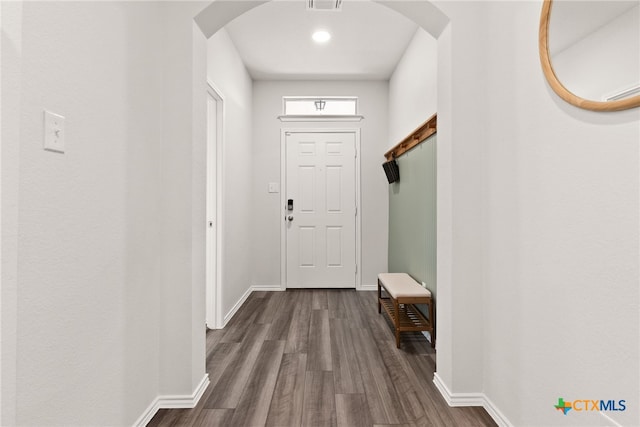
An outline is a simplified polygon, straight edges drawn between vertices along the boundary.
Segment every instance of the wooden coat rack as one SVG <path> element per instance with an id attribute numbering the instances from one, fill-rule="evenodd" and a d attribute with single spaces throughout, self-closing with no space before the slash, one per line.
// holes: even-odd
<path id="1" fill-rule="evenodd" d="M 387 161 L 389 161 L 400 156 L 413 148 L 437 132 L 437 114 L 435 114 L 431 117 L 420 126 L 412 132 L 403 140 L 387 152 L 385 154 Z"/>

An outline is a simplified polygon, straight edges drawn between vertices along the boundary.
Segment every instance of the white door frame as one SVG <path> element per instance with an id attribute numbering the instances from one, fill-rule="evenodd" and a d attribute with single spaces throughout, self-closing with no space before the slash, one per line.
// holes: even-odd
<path id="1" fill-rule="evenodd" d="M 287 286 L 287 258 L 286 235 L 286 223 L 285 219 L 286 215 L 287 194 L 286 181 L 287 176 L 286 159 L 286 138 L 288 133 L 352 133 L 355 137 L 355 149 L 356 153 L 355 164 L 355 178 L 356 228 L 355 232 L 356 262 L 355 289 L 360 291 L 362 286 L 361 279 L 361 207 L 360 157 L 360 128 L 281 128 L 281 180 L 280 184 L 281 194 L 281 212 L 280 216 L 281 232 L 281 285 L 280 283 L 281 290 L 286 290 Z"/>
<path id="2" fill-rule="evenodd" d="M 223 328 L 222 311 L 222 292 L 221 288 L 223 268 L 223 258 L 222 254 L 223 244 L 223 229 L 222 225 L 224 221 L 222 205 L 223 195 L 224 141 L 224 129 L 225 107 L 224 98 L 221 93 L 212 82 L 208 81 L 207 95 L 212 97 L 216 102 L 216 136 L 212 139 L 207 134 L 207 168 L 206 205 L 207 216 L 206 255 L 206 323 L 208 328 L 213 329 Z M 213 222 L 215 233 L 215 240 L 210 232 L 210 222 Z M 209 184 L 215 178 L 216 183 L 215 188 Z M 215 250 L 215 261 L 211 255 L 211 249 Z M 215 275 L 211 273 L 215 269 Z"/>

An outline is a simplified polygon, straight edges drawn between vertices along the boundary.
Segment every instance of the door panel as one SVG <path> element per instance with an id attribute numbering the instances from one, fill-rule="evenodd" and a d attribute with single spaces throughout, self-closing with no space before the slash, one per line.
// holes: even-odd
<path id="1" fill-rule="evenodd" d="M 293 209 L 286 211 L 286 260 L 287 288 L 354 288 L 356 267 L 356 237 L 355 132 L 291 132 L 286 134 L 286 199 L 293 199 Z"/>
<path id="2" fill-rule="evenodd" d="M 342 166 L 327 166 L 326 171 L 326 205 L 327 213 L 332 213 L 336 214 L 342 212 L 342 194 L 341 189 L 343 184 L 342 173 Z"/>
<path id="3" fill-rule="evenodd" d="M 298 231 L 299 235 L 299 244 L 298 253 L 299 267 L 316 267 L 314 252 L 315 252 L 315 234 L 316 232 L 315 227 L 309 226 L 301 226 Z"/>
<path id="4" fill-rule="evenodd" d="M 342 233 L 342 227 L 336 226 L 327 226 L 326 231 L 327 267 L 341 267 L 344 265 L 342 259 L 342 248 L 343 244 Z"/>

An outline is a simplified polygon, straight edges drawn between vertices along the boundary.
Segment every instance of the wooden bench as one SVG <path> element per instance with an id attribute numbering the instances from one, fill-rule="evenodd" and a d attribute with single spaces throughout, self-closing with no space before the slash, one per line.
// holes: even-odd
<path id="1" fill-rule="evenodd" d="M 378 310 L 380 314 L 383 306 L 395 327 L 396 346 L 400 349 L 400 333 L 406 331 L 429 331 L 431 338 L 431 345 L 435 348 L 435 330 L 433 326 L 434 310 L 430 291 L 424 288 L 406 273 L 379 273 L 378 278 Z M 428 320 L 413 304 L 428 304 Z M 382 296 L 382 287 L 386 291 L 387 297 Z"/>

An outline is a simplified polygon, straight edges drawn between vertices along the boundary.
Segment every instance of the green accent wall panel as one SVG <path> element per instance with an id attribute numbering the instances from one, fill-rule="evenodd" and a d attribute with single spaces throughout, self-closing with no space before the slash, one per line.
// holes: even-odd
<path id="1" fill-rule="evenodd" d="M 400 172 L 400 180 L 390 185 L 389 192 L 389 236 L 388 259 L 389 272 L 406 272 L 420 282 L 425 281 L 435 301 L 437 292 L 436 281 L 436 180 L 437 176 L 436 163 L 436 134 L 397 159 Z"/>

